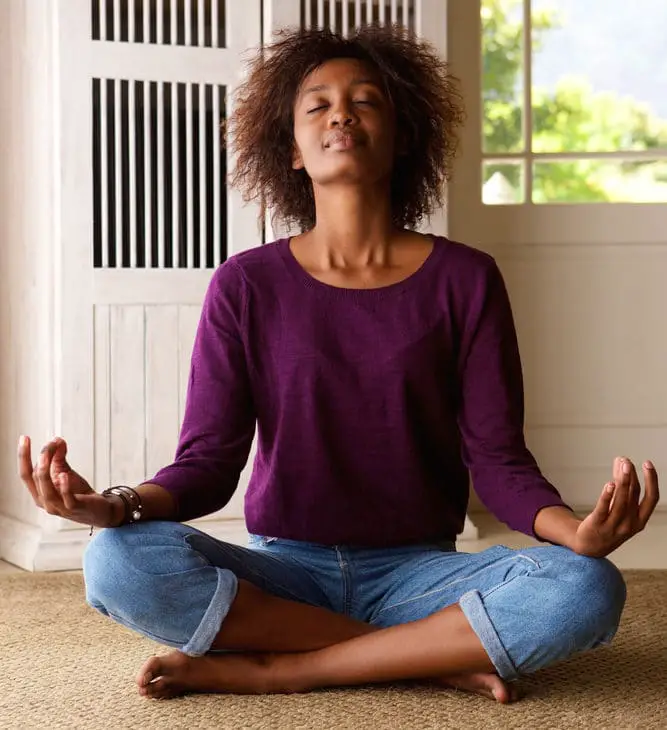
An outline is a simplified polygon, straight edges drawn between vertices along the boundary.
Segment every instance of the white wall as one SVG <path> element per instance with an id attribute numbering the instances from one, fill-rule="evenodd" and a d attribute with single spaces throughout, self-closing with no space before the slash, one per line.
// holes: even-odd
<path id="1" fill-rule="evenodd" d="M 450 236 L 494 254 L 506 280 L 514 311 L 525 376 L 527 440 L 545 474 L 572 506 L 586 512 L 594 505 L 611 473 L 614 456 L 629 456 L 639 467 L 646 458 L 654 461 L 659 472 L 667 470 L 667 344 L 665 318 L 667 311 L 667 205 L 613 204 L 483 205 L 481 199 L 481 59 L 478 0 L 450 4 L 450 59 L 455 75 L 461 78 L 469 117 L 462 135 L 462 151 L 449 195 Z"/>
<path id="2" fill-rule="evenodd" d="M 16 446 L 20 432 L 30 434 L 38 447 L 52 435 L 53 409 L 51 354 L 53 348 L 52 281 L 49 271 L 53 264 L 51 220 L 51 175 L 52 135 L 49 73 L 50 15 L 42 5 L 28 0 L 5 0 L 0 5 L 0 255 L 0 406 L 0 514 L 31 526 L 44 523 L 27 491 L 21 488 L 17 475 Z M 9 527 L 0 521 L 0 526 L 5 533 Z"/>

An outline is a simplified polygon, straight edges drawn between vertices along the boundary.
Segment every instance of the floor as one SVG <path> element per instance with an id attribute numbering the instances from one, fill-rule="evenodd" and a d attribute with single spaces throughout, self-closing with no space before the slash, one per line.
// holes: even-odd
<path id="1" fill-rule="evenodd" d="M 667 509 L 654 514 L 649 524 L 643 532 L 638 534 L 611 555 L 610 559 L 621 569 L 667 569 Z M 526 536 L 509 530 L 489 515 L 475 515 L 473 519 L 480 532 L 480 540 L 460 541 L 457 548 L 463 552 L 478 552 L 494 545 L 502 544 L 512 548 L 517 549 L 539 544 L 538 542 Z M 0 560 L 0 575 L 21 572 L 19 568 Z M 243 538 L 239 538 L 238 543 L 243 545 Z"/>

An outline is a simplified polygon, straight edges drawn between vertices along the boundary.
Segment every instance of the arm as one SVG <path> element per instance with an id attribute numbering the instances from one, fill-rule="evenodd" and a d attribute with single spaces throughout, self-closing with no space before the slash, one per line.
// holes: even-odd
<path id="1" fill-rule="evenodd" d="M 568 508 L 555 506 L 542 509 L 538 512 L 534 522 L 534 531 L 538 539 L 575 550 L 577 532 L 582 521 Z"/>
<path id="2" fill-rule="evenodd" d="M 138 488 L 142 499 L 146 498 L 144 510 L 147 519 L 174 519 L 183 521 L 214 512 L 226 505 L 237 487 L 240 474 L 247 460 L 255 429 L 255 415 L 246 363 L 243 341 L 246 295 L 244 282 L 235 262 L 229 260 L 216 270 L 207 291 L 193 349 L 184 418 L 174 462 Z"/>
<path id="3" fill-rule="evenodd" d="M 513 317 L 505 285 L 497 265 L 491 259 L 478 280 L 474 294 L 466 305 L 459 357 L 460 400 L 459 417 L 464 462 L 469 469 L 477 493 L 488 509 L 511 528 L 542 540 L 554 538 L 558 543 L 569 539 L 575 517 L 558 492 L 543 476 L 525 442 L 523 429 L 524 413 L 523 377 Z M 537 530 L 536 518 L 541 514 L 542 527 L 546 526 L 543 533 Z"/>

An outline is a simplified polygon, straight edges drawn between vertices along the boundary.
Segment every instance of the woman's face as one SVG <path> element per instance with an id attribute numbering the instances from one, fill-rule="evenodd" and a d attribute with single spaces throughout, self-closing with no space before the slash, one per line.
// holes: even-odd
<path id="1" fill-rule="evenodd" d="M 297 94 L 294 111 L 294 128 L 295 146 L 293 160 L 293 169 L 305 169 L 315 185 L 374 183 L 389 179 L 393 165 L 395 138 L 395 119 L 394 110 L 377 73 L 364 63 L 354 59 L 334 59 L 313 70 L 303 81 Z"/>

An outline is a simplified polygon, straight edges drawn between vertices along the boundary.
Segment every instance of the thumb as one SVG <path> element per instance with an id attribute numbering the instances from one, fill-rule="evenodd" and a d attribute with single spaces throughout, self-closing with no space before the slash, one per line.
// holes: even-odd
<path id="1" fill-rule="evenodd" d="M 64 504 L 67 510 L 72 510 L 77 506 L 72 492 L 69 477 L 69 473 L 65 471 L 62 472 L 57 475 L 57 481 L 56 485 L 59 491 Z"/>

